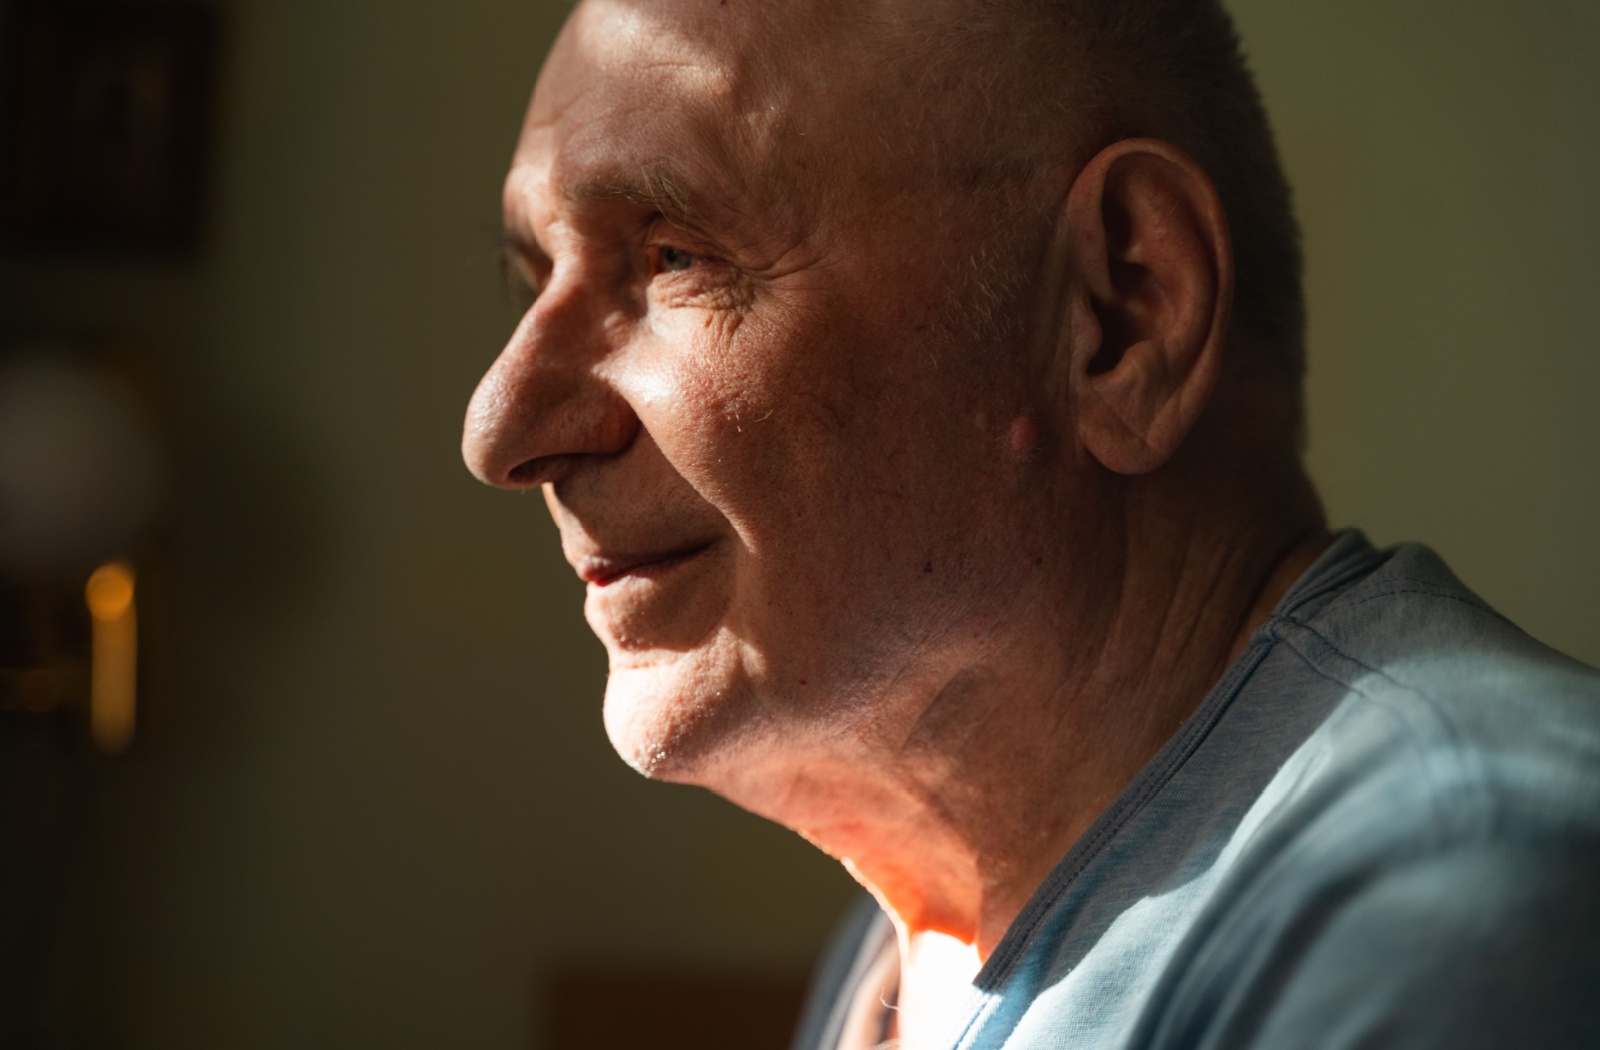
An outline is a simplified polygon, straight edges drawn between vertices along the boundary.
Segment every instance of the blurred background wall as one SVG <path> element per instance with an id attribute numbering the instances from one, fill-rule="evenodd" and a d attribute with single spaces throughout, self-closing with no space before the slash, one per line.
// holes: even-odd
<path id="1" fill-rule="evenodd" d="M 581 588 L 561 561 L 541 503 L 479 487 L 458 463 L 459 422 L 468 393 L 514 323 L 495 281 L 499 184 L 537 66 L 566 8 L 555 0 L 220 0 L 222 41 L 204 237 L 189 261 L 145 262 L 7 250 L 0 257 L 0 334 L 112 338 L 142 357 L 162 383 L 174 473 L 169 519 L 164 683 L 130 752 L 74 771 L 84 786 L 79 850 L 58 872 L 61 917 L 33 969 L 39 1045 L 145 1048 L 536 1047 L 543 975 L 564 962 L 676 963 L 789 973 L 808 965 L 851 885 L 807 845 L 698 791 L 646 784 L 611 755 L 598 716 L 605 657 L 580 620 Z M 1576 656 L 1599 662 L 1600 363 L 1591 329 L 1600 259 L 1600 9 L 1584 0 L 1233 0 L 1275 119 L 1305 225 L 1311 302 L 1311 465 L 1337 524 L 1363 524 L 1379 542 L 1424 538 L 1513 620 Z"/>
<path id="2" fill-rule="evenodd" d="M 1518 4 L 1504 0 L 1231 0 L 1273 117 L 1304 227 L 1310 312 L 1310 466 L 1336 524 L 1359 524 L 1383 544 L 1418 538 L 1436 547 L 1465 581 L 1535 636 L 1591 663 L 1600 663 L 1600 350 L 1595 317 L 1600 298 L 1600 6 L 1586 0 Z"/>

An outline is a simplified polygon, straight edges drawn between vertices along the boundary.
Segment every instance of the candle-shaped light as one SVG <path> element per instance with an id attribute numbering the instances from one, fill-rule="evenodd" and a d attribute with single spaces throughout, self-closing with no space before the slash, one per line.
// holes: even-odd
<path id="1" fill-rule="evenodd" d="M 90 577 L 85 590 L 85 596 L 92 623 L 92 657 L 90 683 L 90 729 L 92 739 L 102 751 L 114 754 L 125 750 L 132 741 L 135 726 L 137 641 L 134 572 L 123 562 L 112 562 L 101 566 Z"/>

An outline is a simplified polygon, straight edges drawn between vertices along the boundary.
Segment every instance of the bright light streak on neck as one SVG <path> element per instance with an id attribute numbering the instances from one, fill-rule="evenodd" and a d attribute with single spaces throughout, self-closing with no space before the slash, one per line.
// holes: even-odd
<path id="1" fill-rule="evenodd" d="M 92 621 L 92 650 L 90 692 L 90 732 L 95 743 L 102 751 L 113 754 L 123 752 L 132 741 L 135 726 L 137 633 L 133 570 L 124 563 L 111 561 L 91 574 L 85 590 L 85 597 Z"/>

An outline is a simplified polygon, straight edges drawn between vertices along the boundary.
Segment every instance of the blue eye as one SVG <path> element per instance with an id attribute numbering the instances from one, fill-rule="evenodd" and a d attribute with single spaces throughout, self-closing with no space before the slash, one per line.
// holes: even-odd
<path id="1" fill-rule="evenodd" d="M 662 272 L 676 272 L 686 270 L 693 264 L 695 257 L 690 253 L 676 248 L 662 247 L 658 249 L 660 266 Z"/>

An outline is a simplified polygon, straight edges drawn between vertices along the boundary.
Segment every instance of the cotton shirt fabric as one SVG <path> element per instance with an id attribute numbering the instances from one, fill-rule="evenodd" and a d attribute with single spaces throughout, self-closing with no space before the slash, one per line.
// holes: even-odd
<path id="1" fill-rule="evenodd" d="M 1600 1047 L 1600 674 L 1533 641 L 1464 587 L 1432 551 L 1412 544 L 1379 553 L 1359 532 L 1346 532 L 1295 584 L 1191 718 L 1065 856 L 1031 898 L 980 972 L 945 1045 L 962 1050 L 1157 1048 L 1356 1048 Z M 822 968 L 795 1050 L 835 1050 L 852 1004 L 859 1018 L 864 981 L 894 948 L 886 920 L 870 909 L 857 912 Z"/>

